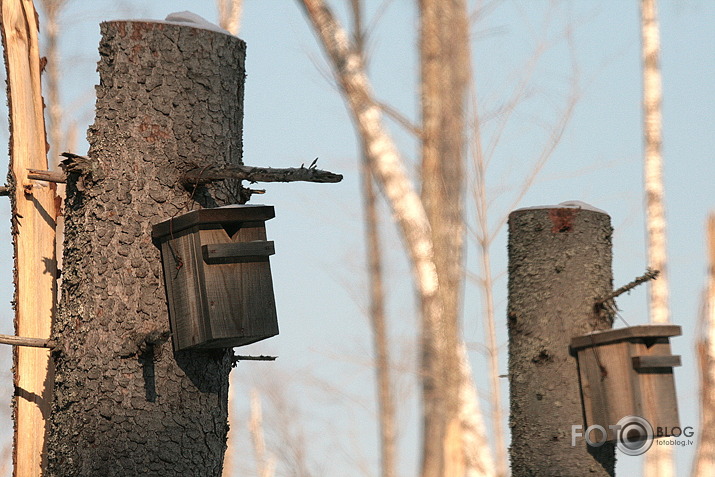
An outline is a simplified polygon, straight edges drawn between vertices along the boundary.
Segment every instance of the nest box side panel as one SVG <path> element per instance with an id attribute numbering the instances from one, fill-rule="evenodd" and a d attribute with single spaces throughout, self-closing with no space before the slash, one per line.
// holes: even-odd
<path id="1" fill-rule="evenodd" d="M 210 317 L 210 338 L 213 346 L 237 346 L 247 344 L 276 335 L 278 331 L 272 281 L 268 256 L 240 258 L 230 263 L 204 264 L 207 306 Z M 263 222 L 245 222 L 230 236 L 225 229 L 202 230 L 200 234 L 202 245 L 229 243 L 247 243 L 266 240 L 266 234 Z"/>
<path id="2" fill-rule="evenodd" d="M 635 410 L 633 399 L 634 391 L 634 382 L 630 372 L 630 361 L 631 357 L 628 343 L 623 342 L 602 346 L 597 346 L 578 350 L 578 361 L 581 383 L 581 387 L 586 423 L 586 427 L 596 424 L 603 426 L 608 432 L 608 440 L 612 441 L 616 439 L 615 433 L 608 427 L 616 424 L 622 417 L 633 414 Z"/>
<path id="3" fill-rule="evenodd" d="M 199 344 L 207 339 L 205 302 L 202 298 L 204 293 L 200 267 L 201 256 L 197 252 L 200 248 L 195 231 L 195 229 L 178 237 L 168 240 L 162 244 L 162 257 L 164 269 L 167 297 L 170 307 L 170 320 L 174 349 L 178 351 Z"/>
<path id="4" fill-rule="evenodd" d="M 639 384 L 638 390 L 640 395 L 642 417 L 648 420 L 656 432 L 658 427 L 662 428 L 664 436 L 670 436 L 673 427 L 679 427 L 679 422 L 673 368 L 668 366 L 660 367 L 644 367 L 635 369 L 633 374 L 637 376 Z M 671 348 L 668 338 L 659 338 L 655 340 L 641 340 L 631 345 L 632 357 L 671 357 Z"/>

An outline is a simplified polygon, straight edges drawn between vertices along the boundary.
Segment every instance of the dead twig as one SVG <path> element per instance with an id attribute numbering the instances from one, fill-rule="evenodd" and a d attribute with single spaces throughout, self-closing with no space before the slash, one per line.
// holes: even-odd
<path id="1" fill-rule="evenodd" d="M 7 344 L 15 346 L 21 346 L 41 348 L 46 348 L 53 349 L 56 345 L 55 341 L 49 339 L 21 337 L 12 335 L 6 335 L 0 334 L 0 344 Z"/>
<path id="2" fill-rule="evenodd" d="M 257 356 L 245 355 L 234 355 L 232 358 L 232 365 L 234 368 L 239 361 L 275 361 L 277 358 L 277 356 L 271 356 L 261 355 Z"/>
<path id="3" fill-rule="evenodd" d="M 61 171 L 51 171 L 35 169 L 28 169 L 27 179 L 40 180 L 49 182 L 60 183 L 66 183 L 66 178 L 65 173 Z"/>
<path id="4" fill-rule="evenodd" d="M 181 182 L 186 186 L 190 186 L 228 179 L 245 180 L 251 182 L 295 182 L 299 181 L 321 183 L 336 183 L 342 180 L 342 175 L 315 168 L 317 158 L 308 168 L 303 165 L 299 168 L 277 168 L 257 167 L 241 165 L 233 165 L 217 166 L 201 169 L 197 168 L 189 172 L 182 177 Z"/>
<path id="5" fill-rule="evenodd" d="M 653 270 L 648 268 L 645 274 L 636 278 L 631 282 L 615 290 L 605 297 L 600 299 L 596 301 L 595 306 L 603 306 L 607 302 L 612 300 L 624 293 L 628 292 L 637 286 L 641 284 L 651 280 L 656 279 L 660 272 L 659 270 Z"/>

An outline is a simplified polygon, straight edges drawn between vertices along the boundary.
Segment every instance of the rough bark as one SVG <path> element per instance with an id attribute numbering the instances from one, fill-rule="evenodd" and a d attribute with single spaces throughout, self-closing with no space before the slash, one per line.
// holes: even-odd
<path id="1" fill-rule="evenodd" d="M 692 477 L 703 477 L 715 475 L 715 214 L 711 214 L 708 219 L 707 230 L 707 238 L 709 263 L 708 272 L 709 276 L 705 296 L 699 341 L 697 345 L 700 373 L 700 418 L 698 444 L 695 455 Z"/>
<path id="2" fill-rule="evenodd" d="M 179 179 L 190 168 L 241 163 L 245 43 L 222 33 L 172 24 L 135 21 L 102 23 L 95 123 L 89 129 L 89 160 L 72 165 L 67 186 L 64 270 L 60 311 L 54 328 L 56 376 L 49 443 L 49 476 L 83 475 L 220 475 L 226 443 L 228 379 L 231 363 L 231 350 L 189 351 L 173 353 L 168 339 L 169 327 L 159 252 L 151 243 L 151 225 L 196 207 L 223 205 L 238 195 L 238 184 L 230 182 L 186 191 Z"/>
<path id="3" fill-rule="evenodd" d="M 598 448 L 588 447 L 582 438 L 574 448 L 571 444 L 571 425 L 584 425 L 576 359 L 569 354 L 570 338 L 595 330 L 610 328 L 611 318 L 594 314 L 594 301 L 612 291 L 611 250 L 611 235 L 610 218 L 607 214 L 590 210 L 553 207 L 549 208 L 519 209 L 509 215 L 509 275 L 508 292 L 509 369 L 512 437 L 510 452 L 512 474 L 516 476 L 569 476 L 582 474 L 607 476 L 614 475 L 615 458 L 613 445 L 607 444 Z"/>

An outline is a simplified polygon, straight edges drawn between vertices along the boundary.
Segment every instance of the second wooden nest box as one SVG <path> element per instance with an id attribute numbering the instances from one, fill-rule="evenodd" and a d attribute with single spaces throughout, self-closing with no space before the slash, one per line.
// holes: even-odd
<path id="1" fill-rule="evenodd" d="M 261 205 L 242 205 L 196 210 L 152 226 L 152 239 L 161 250 L 162 260 L 174 350 L 178 351 L 189 348 L 225 348 L 245 345 L 279 334 L 269 259 L 274 252 L 274 242 L 266 240 L 265 221 L 275 216 L 274 207 Z"/>
<path id="2" fill-rule="evenodd" d="M 663 436 L 669 436 L 672 429 L 679 427 L 673 368 L 681 364 L 680 356 L 671 355 L 669 337 L 682 335 L 681 327 L 673 325 L 642 325 L 618 329 L 594 332 L 571 339 L 571 350 L 577 356 L 582 396 L 587 427 L 600 424 L 608 433 L 608 441 L 616 440 L 615 432 L 608 427 L 618 423 L 621 418 L 631 416 L 645 418 L 655 430 L 660 428 Z"/>

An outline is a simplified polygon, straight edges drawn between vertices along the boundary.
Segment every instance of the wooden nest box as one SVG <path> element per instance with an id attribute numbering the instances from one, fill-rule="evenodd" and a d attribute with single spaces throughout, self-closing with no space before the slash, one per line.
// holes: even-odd
<path id="1" fill-rule="evenodd" d="M 673 367 L 681 365 L 680 356 L 671 355 L 669 337 L 682 335 L 681 327 L 673 325 L 644 325 L 612 330 L 600 331 L 573 338 L 571 342 L 571 351 L 577 356 L 582 398 L 587 427 L 600 424 L 608 433 L 608 441 L 616 440 L 616 433 L 608 426 L 617 424 L 622 417 L 635 416 L 647 419 L 655 432 L 659 427 L 663 437 L 670 436 L 672 428 L 679 428 L 679 423 L 673 371 Z"/>
<path id="2" fill-rule="evenodd" d="M 245 345 L 279 334 L 269 259 L 274 252 L 274 242 L 266 240 L 265 221 L 275 216 L 274 207 L 261 205 L 244 205 L 196 210 L 152 226 L 152 239 L 161 251 L 165 286 L 169 309 L 174 351 L 190 348 L 225 348 Z"/>

